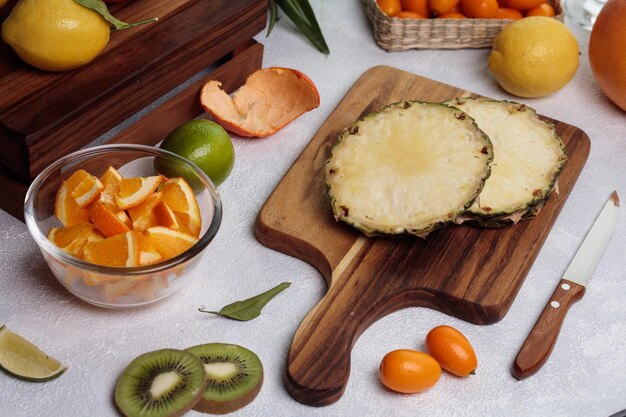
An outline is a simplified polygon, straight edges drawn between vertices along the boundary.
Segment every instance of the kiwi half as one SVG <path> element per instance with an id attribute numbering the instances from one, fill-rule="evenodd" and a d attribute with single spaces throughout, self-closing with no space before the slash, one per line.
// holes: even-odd
<path id="1" fill-rule="evenodd" d="M 195 406 L 201 398 L 206 384 L 204 365 L 200 359 L 192 353 L 173 349 L 163 349 L 140 355 L 131 362 L 121 375 L 115 387 L 115 402 L 120 411 L 127 417 L 165 417 L 180 416 Z"/>
<path id="2" fill-rule="evenodd" d="M 195 405 L 194 410 L 214 414 L 223 414 L 232 412 L 243 407 L 251 402 L 256 396 L 261 388 L 263 380 L 263 367 L 261 361 L 255 353 L 243 347 L 237 345 L 220 343 L 210 343 L 191 347 L 185 350 L 191 352 L 202 360 L 206 374 L 207 382 L 205 390 L 201 400 Z"/>

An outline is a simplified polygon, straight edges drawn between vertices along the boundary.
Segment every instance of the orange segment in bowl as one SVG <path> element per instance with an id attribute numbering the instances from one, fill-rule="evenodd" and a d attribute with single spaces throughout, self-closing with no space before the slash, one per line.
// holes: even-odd
<path id="1" fill-rule="evenodd" d="M 98 198 L 104 187 L 100 180 L 91 174 L 87 174 L 83 180 L 72 190 L 70 195 L 77 203 L 78 207 L 83 208 Z"/>
<path id="2" fill-rule="evenodd" d="M 143 231 L 151 227 L 158 225 L 154 210 L 155 206 L 161 201 L 161 192 L 155 192 L 141 203 L 128 209 L 128 214 L 131 220 L 133 229 L 136 230 Z"/>
<path id="3" fill-rule="evenodd" d="M 248 77 L 245 84 L 231 97 L 221 89 L 221 83 L 217 81 L 210 81 L 203 86 L 200 98 L 201 105 L 208 114 L 225 129 L 244 137 L 265 137 L 274 133 L 304 113 L 318 107 L 320 103 L 320 96 L 313 82 L 304 74 L 299 71 L 287 68 L 272 67 L 258 70 Z"/>
<path id="4" fill-rule="evenodd" d="M 202 222 L 200 211 L 194 192 L 185 180 L 179 177 L 170 179 L 165 182 L 161 190 L 162 199 L 176 216 L 180 230 L 189 234 L 197 238 L 200 234 Z"/>
<path id="5" fill-rule="evenodd" d="M 160 176 L 152 176 L 150 177 L 143 177 L 125 178 L 120 181 L 119 189 L 115 197 L 115 201 L 120 209 L 127 209 L 136 206 L 140 204 L 153 194 L 162 181 L 164 177 Z"/>
<path id="6" fill-rule="evenodd" d="M 98 242 L 92 242 L 85 245 L 84 250 L 84 259 L 88 262 L 100 265 L 120 267 L 133 267 L 139 265 L 139 233 L 130 231 L 125 233 L 113 236 Z"/>
<path id="7" fill-rule="evenodd" d="M 80 258 L 82 256 L 83 248 L 89 241 L 90 238 L 94 232 L 94 226 L 87 222 L 83 222 L 68 227 L 60 228 L 51 228 L 47 237 L 51 242 L 64 251 L 72 255 Z"/>
<path id="8" fill-rule="evenodd" d="M 115 235 L 128 232 L 130 229 L 116 214 L 103 203 L 98 202 L 92 212 L 91 217 L 92 222 L 105 237 L 111 237 Z"/>
<path id="9" fill-rule="evenodd" d="M 178 230 L 180 227 L 177 217 L 173 211 L 165 201 L 159 201 L 159 203 L 154 207 L 153 212 L 156 219 L 158 225 L 166 227 L 173 230 Z"/>
<path id="10" fill-rule="evenodd" d="M 80 206 L 72 196 L 72 194 L 83 180 L 91 175 L 83 170 L 76 170 L 67 180 L 63 181 L 56 195 L 54 212 L 56 216 L 63 225 L 67 227 L 83 222 L 88 222 L 90 218 L 88 211 Z"/>
<path id="11" fill-rule="evenodd" d="M 139 234 L 139 243 L 140 257 L 139 261 L 141 266 L 157 263 L 163 259 L 160 253 L 156 249 L 149 239 L 146 234 Z"/>
<path id="12" fill-rule="evenodd" d="M 198 239 L 188 234 L 166 228 L 167 227 L 158 226 L 147 229 L 146 233 L 150 243 L 163 258 L 164 259 L 170 259 L 184 252 L 193 246 L 198 240 Z"/>

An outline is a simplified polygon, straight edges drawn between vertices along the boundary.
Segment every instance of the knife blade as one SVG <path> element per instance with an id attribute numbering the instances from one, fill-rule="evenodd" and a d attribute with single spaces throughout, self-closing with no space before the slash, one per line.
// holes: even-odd
<path id="1" fill-rule="evenodd" d="M 585 289 L 618 221 L 619 215 L 619 198 L 615 190 L 609 198 L 571 261 L 558 285 L 518 353 L 513 365 L 511 372 L 516 379 L 520 380 L 530 376 L 537 372 L 547 360 L 554 347 L 566 315 L 570 307 L 584 296 Z"/>

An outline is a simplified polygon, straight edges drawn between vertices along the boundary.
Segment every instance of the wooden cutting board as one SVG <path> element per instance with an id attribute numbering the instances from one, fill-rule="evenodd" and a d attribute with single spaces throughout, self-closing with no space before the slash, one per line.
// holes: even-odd
<path id="1" fill-rule="evenodd" d="M 26 183 L 53 161 L 86 145 L 200 72 L 205 70 L 247 43 L 265 27 L 267 18 L 267 0 L 134 0 L 111 6 L 111 11 L 121 20 L 131 22 L 153 17 L 160 18 L 157 22 L 114 33 L 104 51 L 92 62 L 75 70 L 56 73 L 41 71 L 24 63 L 7 44 L 0 40 L 0 164 L 3 171 Z M 0 11 L 0 24 L 4 21 L 17 0 L 10 0 Z"/>
<path id="2" fill-rule="evenodd" d="M 553 193 L 537 217 L 506 228 L 482 229 L 469 226 L 449 226 L 434 232 L 426 238 L 367 238 L 343 223 L 337 223 L 332 216 L 323 179 L 323 168 L 329 149 L 342 129 L 362 116 L 387 104 L 405 99 L 441 101 L 463 95 L 475 95 L 460 89 L 389 67 L 373 67 L 363 74 L 332 113 L 277 186 L 259 213 L 255 227 L 256 236 L 265 245 L 308 262 L 318 269 L 328 284 L 328 292 L 305 318 L 294 336 L 288 358 L 286 385 L 288 391 L 297 401 L 314 406 L 327 405 L 338 400 L 343 393 L 349 377 L 351 348 L 360 334 L 379 318 L 400 309 L 413 306 L 429 307 L 476 324 L 491 324 L 504 317 L 552 227 L 588 156 L 590 144 L 587 134 L 574 126 L 552 120 L 567 146 L 568 160 L 559 179 L 560 194 Z"/>

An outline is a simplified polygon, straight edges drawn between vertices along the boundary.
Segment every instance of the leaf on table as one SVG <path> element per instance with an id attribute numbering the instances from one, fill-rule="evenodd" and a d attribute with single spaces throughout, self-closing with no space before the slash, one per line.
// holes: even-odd
<path id="1" fill-rule="evenodd" d="M 329 54 L 329 49 L 326 43 L 317 20 L 308 0 L 270 0 L 270 20 L 268 36 L 277 18 L 276 3 L 296 26 L 309 40 L 319 51 L 325 54 Z"/>
<path id="2" fill-rule="evenodd" d="M 291 282 L 283 282 L 277 286 L 263 293 L 245 300 L 235 302 L 224 307 L 219 311 L 212 311 L 206 310 L 203 306 L 199 308 L 200 312 L 220 315 L 229 318 L 240 321 L 249 321 L 259 316 L 264 306 L 279 293 L 290 286 Z"/>
<path id="3" fill-rule="evenodd" d="M 114 26 L 116 31 L 127 29 L 137 26 L 145 24 L 154 22 L 158 20 L 158 18 L 154 18 L 148 19 L 133 23 L 127 23 L 120 20 L 114 17 L 109 11 L 105 3 L 101 0 L 74 0 L 79 4 L 85 7 L 95 11 L 101 15 L 105 19 Z"/>

